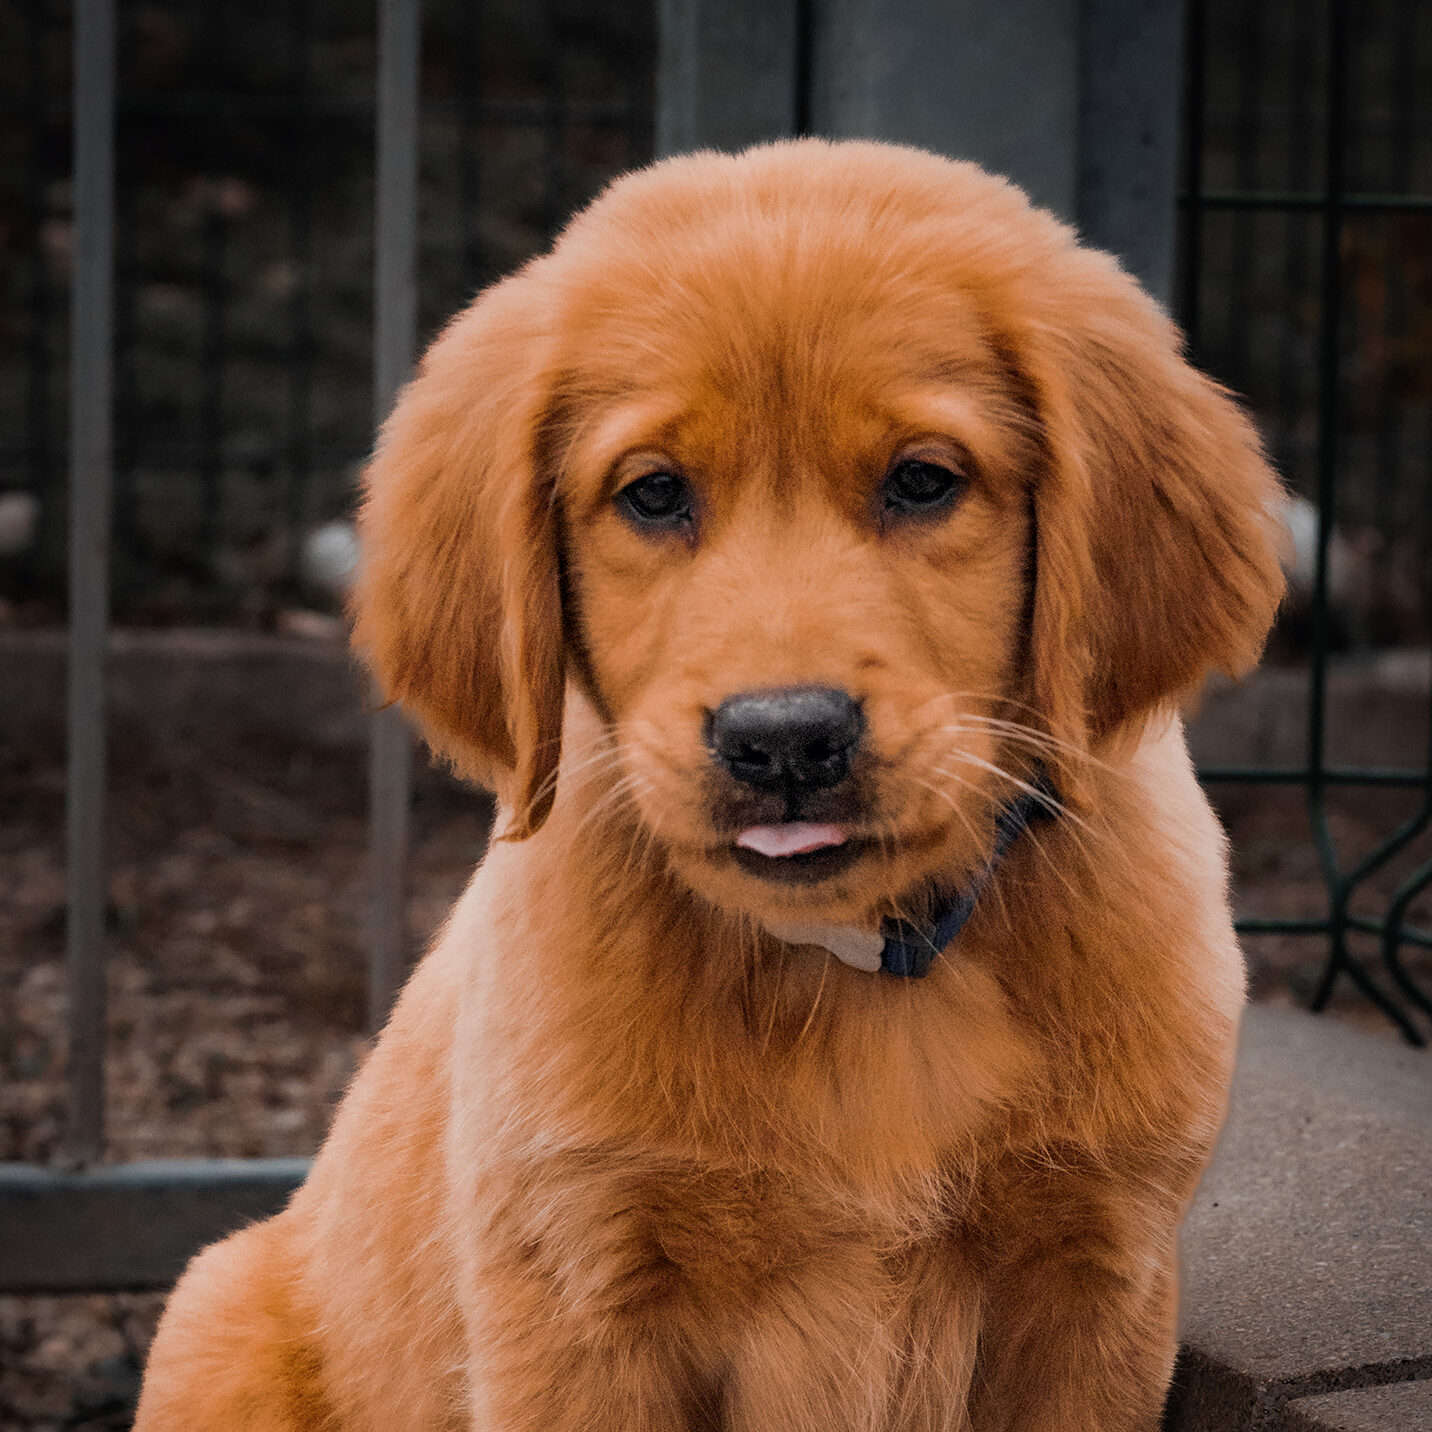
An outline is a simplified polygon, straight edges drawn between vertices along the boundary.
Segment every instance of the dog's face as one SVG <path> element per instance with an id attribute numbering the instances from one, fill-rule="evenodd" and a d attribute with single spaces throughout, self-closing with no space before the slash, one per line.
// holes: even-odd
<path id="1" fill-rule="evenodd" d="M 613 390 L 580 410 L 561 463 L 562 546 L 568 571 L 567 604 L 595 699 L 611 723 L 633 802 L 686 880 L 722 904 L 756 911 L 817 909 L 828 918 L 862 918 L 877 897 L 897 897 L 935 872 L 967 865 L 989 830 L 985 810 L 1005 744 L 993 734 L 1019 688 L 1030 562 L 1028 418 L 965 294 L 900 273 L 870 273 L 865 245 L 831 236 L 821 245 L 819 274 L 802 271 L 780 243 L 741 245 L 702 256 L 699 283 L 675 258 L 666 288 L 644 296 L 625 272 L 608 272 L 567 383 L 577 391 Z"/>
<path id="2" fill-rule="evenodd" d="M 487 294 L 438 341 L 388 427 L 370 478 L 357 637 L 385 681 L 461 764 L 505 785 L 519 835 L 539 825 L 553 799 L 565 679 L 577 679 L 608 726 L 608 751 L 576 760 L 631 802 L 685 881 L 720 904 L 760 914 L 854 922 L 891 911 L 935 876 L 979 861 L 998 805 L 1040 764 L 1073 790 L 1080 758 L 1219 665 L 1238 668 L 1255 655 L 1280 590 L 1266 507 L 1274 488 L 1246 423 L 1221 393 L 1180 361 L 1170 329 L 1126 277 L 1007 187 L 971 168 L 881 146 L 802 143 L 665 164 L 622 183 L 569 228 L 552 255 Z"/>

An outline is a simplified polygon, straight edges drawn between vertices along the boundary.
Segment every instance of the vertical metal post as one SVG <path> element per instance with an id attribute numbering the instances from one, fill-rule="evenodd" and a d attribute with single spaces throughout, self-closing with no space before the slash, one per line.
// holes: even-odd
<path id="1" fill-rule="evenodd" d="M 70 1118 L 67 1142 L 70 1157 L 81 1164 L 98 1158 L 103 1144 L 105 1009 L 104 931 L 107 886 L 104 841 L 106 760 L 105 654 L 107 637 L 112 444 L 111 432 L 115 48 L 114 0 L 77 0 L 74 21 L 74 220 L 70 379 L 70 482 L 67 851 L 67 953 L 71 999 L 69 1037 Z"/>
<path id="2" fill-rule="evenodd" d="M 1090 243 L 1114 252 L 1151 293 L 1167 304 L 1171 300 L 1178 176 L 1179 77 L 1185 15 L 1182 0 L 1082 0 L 1079 21 L 1079 121 L 1076 214 L 1080 234 Z"/>
<path id="3" fill-rule="evenodd" d="M 1206 69 L 1207 0 L 1190 0 L 1187 16 L 1186 46 L 1187 106 L 1184 121 L 1184 241 L 1177 316 L 1187 336 L 1189 348 L 1197 356 L 1200 322 L 1202 263 Z"/>
<path id="4" fill-rule="evenodd" d="M 1328 588 L 1328 556 L 1334 520 L 1341 445 L 1342 239 L 1347 92 L 1350 77 L 1348 0 L 1331 0 L 1328 27 L 1329 45 L 1324 158 L 1318 376 L 1317 487 L 1318 522 L 1312 609 L 1307 748 L 1309 812 L 1330 900 L 1330 956 L 1311 1006 L 1317 1012 L 1325 1006 L 1339 971 L 1352 970 L 1346 945 L 1346 895 L 1325 805 L 1327 652 L 1330 640 Z"/>
<path id="5" fill-rule="evenodd" d="M 288 0 L 289 48 L 286 80 L 292 91 L 295 154 L 290 165 L 286 198 L 288 253 L 293 276 L 287 306 L 287 389 L 283 499 L 288 582 L 298 581 L 306 510 L 312 506 L 304 501 L 313 488 L 314 373 L 316 348 L 313 316 L 316 273 L 314 259 L 314 196 L 318 183 L 314 113 L 314 57 L 315 47 L 314 0 Z"/>
<path id="6" fill-rule="evenodd" d="M 1087 0 L 815 0 L 811 41 L 809 125 L 817 134 L 890 140 L 976 161 L 1020 184 L 1034 201 L 1072 220 L 1075 214 L 1079 155 L 1079 52 L 1081 27 Z M 731 82 L 730 94 L 745 95 L 743 79 Z"/>
<path id="7" fill-rule="evenodd" d="M 1346 162 L 1348 99 L 1352 73 L 1353 11 L 1351 0 L 1331 0 L 1328 24 L 1329 46 L 1322 237 L 1318 383 L 1317 541 L 1312 614 L 1312 645 L 1309 662 L 1308 807 L 1320 863 L 1329 894 L 1330 953 L 1310 1008 L 1319 1013 L 1326 1005 L 1341 971 L 1396 1024 L 1410 1044 L 1423 1043 L 1415 1027 L 1381 989 L 1349 947 L 1349 898 L 1364 872 L 1343 870 L 1328 813 L 1326 739 L 1328 650 L 1330 643 L 1329 600 L 1329 548 L 1335 519 L 1339 472 L 1343 452 L 1342 351 L 1343 262 L 1341 246 L 1346 213 Z M 1382 856 L 1363 862 L 1370 871 Z"/>
<path id="8" fill-rule="evenodd" d="M 375 420 L 382 423 L 411 367 L 416 330 L 416 279 L 417 193 L 421 0 L 379 0 L 378 39 L 373 388 Z M 383 1023 L 404 975 L 406 963 L 405 883 L 411 775 L 411 737 L 400 710 L 388 707 L 373 717 L 370 759 L 370 814 L 369 1023 L 375 1029 Z"/>
<path id="9" fill-rule="evenodd" d="M 810 6 L 805 4 L 806 48 L 804 58 L 797 47 L 803 0 L 658 0 L 659 49 L 656 115 L 656 151 L 663 156 L 701 148 L 736 149 L 790 134 L 809 124 L 810 65 L 809 58 Z"/>

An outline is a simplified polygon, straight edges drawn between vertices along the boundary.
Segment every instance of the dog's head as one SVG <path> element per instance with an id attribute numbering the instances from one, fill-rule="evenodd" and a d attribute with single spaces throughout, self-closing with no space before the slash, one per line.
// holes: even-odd
<path id="1" fill-rule="evenodd" d="M 386 690 L 418 716 L 438 749 L 504 794 L 518 839 L 540 827 L 554 798 L 567 681 L 583 689 L 609 731 L 609 752 L 588 758 L 624 793 L 686 882 L 723 905 L 757 913 L 860 920 L 934 878 L 980 859 L 998 805 L 1040 766 L 1076 801 L 1083 762 L 1197 684 L 1212 666 L 1236 673 L 1255 661 L 1281 591 L 1271 507 L 1276 488 L 1250 424 L 1225 393 L 1182 361 L 1177 331 L 1108 256 L 1078 248 L 1070 231 L 978 168 L 888 146 L 807 141 L 666 162 L 622 180 L 568 227 L 552 253 L 486 292 L 436 340 L 385 428 L 368 479 L 355 636 Z"/>

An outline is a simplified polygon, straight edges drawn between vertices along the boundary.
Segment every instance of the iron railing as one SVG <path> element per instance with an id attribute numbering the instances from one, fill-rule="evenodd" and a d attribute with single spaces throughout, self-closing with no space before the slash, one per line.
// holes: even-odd
<path id="1" fill-rule="evenodd" d="M 105 948 L 106 865 L 103 841 L 106 758 L 105 662 L 109 616 L 111 533 L 116 452 L 114 443 L 116 0 L 74 0 L 74 223 L 69 425 L 70 478 L 67 960 L 70 986 L 68 1127 L 62 1166 L 0 1165 L 0 1289 L 58 1291 L 155 1287 L 172 1281 L 196 1248 L 246 1220 L 274 1209 L 305 1176 L 308 1161 L 294 1158 L 149 1162 L 104 1166 Z M 411 365 L 418 323 L 418 226 L 422 7 L 418 0 L 378 0 L 372 413 L 381 422 Z M 372 718 L 370 776 L 369 1024 L 381 1026 L 408 966 L 404 907 L 411 783 L 410 735 L 398 710 L 378 710 Z M 584 187 L 564 181 L 562 152 L 570 130 L 593 126 L 622 131 L 630 142 L 626 164 L 644 158 L 650 149 L 651 111 L 564 101 L 556 75 L 547 74 L 543 100 L 479 104 L 476 76 L 466 75 L 464 146 L 478 125 L 505 121 L 542 130 L 541 228 L 551 234 Z M 199 442 L 189 453 L 211 515 L 217 495 L 219 366 L 215 349 L 223 337 L 224 295 L 209 292 Z M 555 0 L 546 0 L 544 41 L 550 57 Z M 308 373 L 300 358 L 290 367 L 303 401 Z M 464 155 L 459 191 L 472 187 L 472 155 Z M 47 444 L 37 439 L 28 456 L 44 457 Z M 469 242 L 462 257 L 469 267 L 477 256 Z"/>
<path id="2" fill-rule="evenodd" d="M 371 433 L 368 375 L 372 261 L 366 218 L 374 202 L 375 6 L 327 6 L 319 0 L 159 0 L 119 6 L 113 93 L 115 194 L 111 598 L 116 618 L 129 623 L 215 622 L 267 627 L 285 610 L 324 600 L 304 575 L 303 537 L 315 527 L 347 515 Z M 484 285 L 532 255 L 564 219 L 616 173 L 651 157 L 652 0 L 426 0 L 421 74 L 417 328 L 429 332 Z M 23 554 L 0 554 L 0 599 L 30 607 L 45 621 L 63 617 L 66 576 L 65 307 L 74 205 L 69 160 L 73 114 L 68 0 L 35 0 L 0 13 L 0 333 L 0 487 L 35 499 L 40 529 Z"/>
<path id="3" fill-rule="evenodd" d="M 1294 10 L 1214 0 L 1191 0 L 1189 22 L 1180 312 L 1195 357 L 1244 392 L 1258 385 L 1248 363 L 1247 322 L 1259 298 L 1248 280 L 1257 239 L 1250 216 L 1289 216 L 1295 222 L 1282 237 L 1284 304 L 1305 285 L 1316 304 L 1313 450 L 1300 450 L 1292 440 L 1300 405 L 1286 361 L 1292 333 L 1282 334 L 1282 371 L 1261 412 L 1280 468 L 1317 505 L 1318 521 L 1307 655 L 1306 757 L 1296 767 L 1204 767 L 1204 782 L 1303 786 L 1329 908 L 1323 917 L 1287 919 L 1245 916 L 1237 926 L 1246 935 L 1305 935 L 1326 937 L 1329 951 L 1311 1005 L 1321 1011 L 1344 975 L 1395 1024 L 1409 1044 L 1426 1043 L 1413 1015 L 1432 1017 L 1432 998 L 1406 967 L 1404 947 L 1432 948 L 1432 931 L 1407 922 L 1412 903 L 1432 885 L 1432 860 L 1416 867 L 1396 886 L 1378 918 L 1354 913 L 1350 904 L 1370 880 L 1432 826 L 1432 713 L 1424 768 L 1335 765 L 1328 757 L 1328 686 L 1331 627 L 1330 553 L 1336 517 L 1346 509 L 1349 368 L 1353 350 L 1348 341 L 1348 234 L 1355 215 L 1384 219 L 1432 214 L 1432 194 L 1414 192 L 1413 183 L 1432 180 L 1432 134 L 1423 134 L 1421 155 L 1412 113 L 1419 69 L 1432 64 L 1432 30 L 1419 0 L 1362 8 L 1347 0 L 1327 0 L 1296 12 L 1295 44 L 1286 60 L 1280 119 L 1288 149 L 1279 184 L 1260 184 L 1255 113 L 1270 70 L 1257 53 L 1269 45 L 1268 19 Z M 1410 515 L 1412 534 L 1393 555 L 1421 564 L 1420 581 L 1428 585 L 1428 551 L 1432 541 L 1432 423 L 1430 414 L 1410 462 L 1384 440 L 1372 469 L 1361 474 L 1362 507 L 1390 524 Z M 1393 66 L 1391 91 L 1400 123 L 1389 126 L 1389 176 L 1402 192 L 1367 192 L 1349 167 L 1353 136 L 1349 110 L 1355 65 L 1372 38 Z M 1421 794 L 1417 808 L 1356 860 L 1341 853 L 1330 822 L 1329 793 L 1337 787 L 1401 788 Z M 1217 22 L 1238 30 L 1221 45 L 1239 92 L 1225 101 L 1236 139 L 1222 148 L 1238 188 L 1207 184 L 1210 30 Z M 1220 296 L 1232 316 L 1218 335 L 1208 336 L 1205 232 L 1213 214 L 1233 221 L 1230 272 L 1224 272 Z M 1353 934 L 1373 937 L 1393 994 L 1350 947 Z M 1365 28 L 1379 19 L 1391 31 L 1370 38 Z"/>

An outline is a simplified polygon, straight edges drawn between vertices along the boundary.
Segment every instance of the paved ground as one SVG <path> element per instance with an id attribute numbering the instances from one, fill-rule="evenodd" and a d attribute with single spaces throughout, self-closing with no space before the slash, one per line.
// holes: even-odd
<path id="1" fill-rule="evenodd" d="M 1167 1432 L 1363 1432 L 1432 1432 L 1432 1051 L 1413 1049 L 1295 1011 L 1254 1007 L 1247 1012 L 1229 1123 L 1185 1229 L 1182 1333 L 1186 1351 Z"/>

